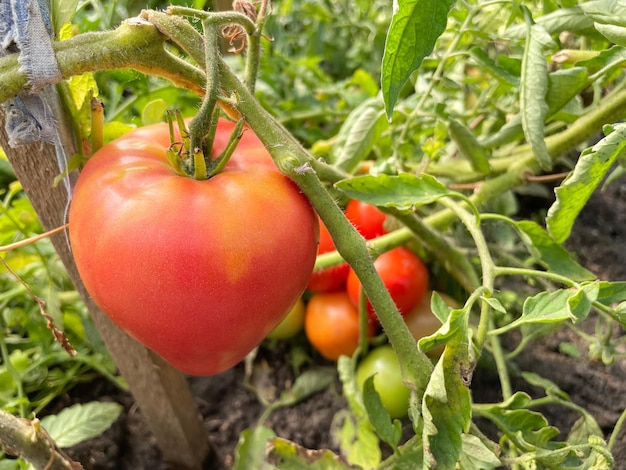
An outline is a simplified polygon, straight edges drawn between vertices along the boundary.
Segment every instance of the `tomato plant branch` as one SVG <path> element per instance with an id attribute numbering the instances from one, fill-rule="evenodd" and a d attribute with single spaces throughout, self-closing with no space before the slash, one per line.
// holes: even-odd
<path id="1" fill-rule="evenodd" d="M 220 74 L 223 87 L 239 95 L 238 109 L 270 152 L 280 170 L 295 182 L 309 199 L 322 220 L 327 227 L 339 252 L 355 271 L 361 282 L 400 361 L 403 375 L 406 381 L 414 386 L 418 395 L 422 395 L 430 376 L 433 366 L 427 356 L 418 350 L 417 345 L 383 283 L 375 270 L 369 250 L 364 239 L 350 223 L 310 166 L 309 162 L 313 158 L 285 128 L 266 110 L 258 102 L 250 92 L 237 78 L 224 63 L 220 60 Z"/>
<path id="2" fill-rule="evenodd" d="M 84 468 L 79 464 L 72 461 L 57 448 L 40 424 L 39 420 L 32 421 L 16 417 L 0 409 L 0 442 L 7 453 L 19 456 L 33 465 L 35 469 L 58 470 L 75 470 Z"/>

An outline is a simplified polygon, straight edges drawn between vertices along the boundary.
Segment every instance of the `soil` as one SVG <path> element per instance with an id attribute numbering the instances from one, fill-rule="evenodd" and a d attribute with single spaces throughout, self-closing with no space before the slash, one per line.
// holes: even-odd
<path id="1" fill-rule="evenodd" d="M 586 360 L 586 345 L 568 329 L 563 329 L 537 341 L 516 359 L 516 370 L 532 371 L 556 383 L 574 402 L 590 411 L 608 437 L 621 412 L 626 408 L 626 360 L 617 360 L 612 366 L 605 366 L 599 362 Z M 78 387 L 54 406 L 60 408 L 76 401 L 99 400 L 114 400 L 124 405 L 126 411 L 115 424 L 99 438 L 80 444 L 68 451 L 69 456 L 82 463 L 85 469 L 148 470 L 167 469 L 153 438 L 131 396 L 120 392 L 104 380 Z M 243 363 L 233 369 L 214 377 L 189 379 L 190 386 L 218 457 L 213 468 L 231 468 L 240 432 L 256 423 L 264 408 L 255 392 L 244 386 L 245 370 Z M 566 245 L 577 254 L 582 264 L 605 280 L 626 280 L 626 183 L 617 182 L 605 192 L 597 192 L 579 217 L 572 235 Z M 330 436 L 333 416 L 346 405 L 341 395 L 340 383 L 336 381 L 334 385 L 294 406 L 275 411 L 265 423 L 279 435 L 312 449 L 323 448 L 337 449 Z M 273 349 L 261 347 L 255 363 L 265 365 L 265 382 L 279 392 L 292 384 L 295 376 L 286 346 Z M 487 367 L 479 367 L 474 374 L 472 385 L 474 399 L 478 402 L 500 401 L 497 375 Z M 579 415 L 562 407 L 541 409 L 551 425 L 556 426 L 565 436 Z M 617 441 L 614 452 L 618 469 L 626 469 L 626 432 Z M 583 354 L 582 358 L 575 359 L 560 352 L 561 343 L 575 344 Z M 544 395 L 541 390 L 530 387 L 520 379 L 515 379 L 515 390 L 524 390 L 537 397 Z M 316 358 L 307 368 L 328 364 Z M 518 338 L 511 334 L 508 347 L 513 348 Z M 586 326 L 592 330 L 595 324 L 591 320 Z M 538 201 L 528 200 L 529 207 Z M 485 426 L 485 433 L 494 432 Z"/>

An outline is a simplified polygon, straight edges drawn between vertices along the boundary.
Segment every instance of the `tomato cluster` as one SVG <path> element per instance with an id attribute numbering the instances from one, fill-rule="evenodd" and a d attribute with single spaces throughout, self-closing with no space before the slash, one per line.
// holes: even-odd
<path id="1" fill-rule="evenodd" d="M 361 295 L 361 284 L 356 274 L 347 263 L 314 272 L 307 286 L 309 295 L 304 312 L 304 332 L 310 344 L 327 360 L 336 360 L 342 355 L 351 356 L 359 345 L 360 331 L 360 319 L 358 307 Z M 427 269 L 419 257 L 406 247 L 400 246 L 382 254 L 375 260 L 374 266 L 397 306 L 413 336 L 417 339 L 434 333 L 441 325 L 430 309 L 430 297 L 428 289 L 429 277 Z M 374 387 L 381 397 L 382 404 L 394 418 L 404 416 L 407 412 L 410 392 L 402 381 L 398 360 L 392 348 L 388 344 L 372 349 L 359 364 L 357 370 L 357 383 L 361 388 L 369 376 L 374 375 Z M 346 206 L 345 215 L 365 239 L 371 240 L 385 234 L 386 215 L 373 205 L 351 200 Z M 325 225 L 320 220 L 320 237 L 319 254 L 335 251 L 335 245 Z M 367 335 L 371 337 L 375 334 L 379 326 L 377 315 L 367 299 Z M 302 323 L 302 310 L 299 306 L 284 320 L 285 324 Z M 434 350 L 433 355 L 441 352 Z"/>

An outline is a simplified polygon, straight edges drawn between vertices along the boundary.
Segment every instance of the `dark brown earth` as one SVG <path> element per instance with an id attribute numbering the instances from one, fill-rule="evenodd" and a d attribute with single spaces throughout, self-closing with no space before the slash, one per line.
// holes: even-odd
<path id="1" fill-rule="evenodd" d="M 608 437 L 621 412 L 626 408 L 626 360 L 618 360 L 609 367 L 582 358 L 574 359 L 558 352 L 561 342 L 574 343 L 586 355 L 586 345 L 566 328 L 536 342 L 516 359 L 516 368 L 532 371 L 554 382 L 571 397 L 573 402 L 589 410 L 594 416 Z M 141 415 L 129 394 L 120 392 L 106 382 L 100 381 L 76 388 L 55 406 L 60 408 L 78 400 L 114 400 L 123 404 L 126 411 L 110 430 L 98 438 L 81 444 L 69 450 L 69 455 L 88 469 L 143 470 L 167 469 Z M 579 218 L 574 231 L 567 244 L 585 266 L 605 280 L 626 280 L 626 182 L 613 184 L 605 193 L 597 192 Z M 189 383 L 218 455 L 214 468 L 229 468 L 233 462 L 233 453 L 241 431 L 255 424 L 264 409 L 255 394 L 244 386 L 244 365 L 210 378 L 190 378 Z M 339 382 L 333 386 L 293 407 L 281 409 L 272 414 L 266 424 L 274 429 L 277 434 L 309 448 L 336 448 L 330 437 L 331 422 L 336 411 L 344 406 Z M 279 348 L 273 351 L 262 347 L 258 356 L 269 365 L 269 382 L 279 391 L 294 382 L 294 372 L 289 362 L 288 347 Z M 480 368 L 475 372 L 472 385 L 473 395 L 477 403 L 500 400 L 497 375 L 487 368 Z M 561 407 L 541 409 L 550 422 L 565 434 L 579 415 Z M 617 469 L 626 469 L 626 431 L 614 447 Z M 516 380 L 515 389 L 528 391 L 534 396 L 542 396 L 542 391 L 531 388 L 521 380 Z M 517 339 L 513 336 L 509 338 L 511 348 Z"/>

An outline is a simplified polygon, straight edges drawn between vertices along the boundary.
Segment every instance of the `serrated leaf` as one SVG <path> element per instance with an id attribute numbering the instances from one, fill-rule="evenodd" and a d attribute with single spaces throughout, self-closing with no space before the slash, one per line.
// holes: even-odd
<path id="1" fill-rule="evenodd" d="M 522 239 L 530 252 L 540 264 L 550 271 L 564 276 L 576 281 L 592 280 L 596 278 L 594 274 L 584 268 L 572 258 L 570 254 L 559 244 L 538 224 L 531 221 L 525 220 L 514 223 Z"/>
<path id="2" fill-rule="evenodd" d="M 84 404 L 77 404 L 64 409 L 56 415 L 52 415 L 46 416 L 41 419 L 41 423 L 55 443 L 61 448 L 71 447 L 85 440 L 91 439 L 98 436 L 108 429 L 118 418 L 123 408 L 120 404 L 108 402 L 91 402 Z"/>
<path id="3" fill-rule="evenodd" d="M 268 460 L 273 466 L 279 470 L 341 470 L 356 469 L 360 468 L 349 464 L 341 457 L 335 454 L 330 450 L 326 449 L 314 450 L 305 448 L 295 443 L 282 438 L 274 438 L 270 447 L 268 456 Z M 251 469 L 258 467 L 247 467 Z"/>
<path id="4" fill-rule="evenodd" d="M 549 109 L 546 99 L 548 88 L 548 75 L 547 62 L 544 56 L 544 49 L 548 46 L 553 45 L 552 39 L 545 29 L 539 25 L 528 23 L 526 45 L 522 60 L 522 68 L 520 86 L 520 108 L 522 129 L 531 148 L 541 167 L 545 170 L 550 170 L 552 166 L 552 161 L 547 149 L 544 139 L 544 121 Z"/>
<path id="5" fill-rule="evenodd" d="M 460 459 L 460 468 L 467 469 L 473 469 L 490 470 L 502 467 L 503 464 L 494 451 L 486 446 L 478 437 L 468 434 L 462 434 L 462 451 Z"/>
<path id="6" fill-rule="evenodd" d="M 386 207 L 394 207 L 400 210 L 411 210 L 417 206 L 433 203 L 442 197 L 455 195 L 456 193 L 447 189 L 444 185 L 435 178 L 429 175 L 423 174 L 419 176 L 404 173 L 399 175 L 387 175 L 383 174 L 375 176 L 369 175 L 355 177 L 337 182 L 335 186 L 350 198 L 355 199 L 375 205 Z"/>
<path id="7" fill-rule="evenodd" d="M 363 402 L 369 416 L 370 421 L 374 429 L 380 438 L 394 449 L 396 448 L 401 437 L 402 431 L 400 420 L 392 420 L 388 412 L 384 406 L 379 395 L 374 386 L 374 376 L 372 375 L 366 379 L 363 385 Z"/>
<path id="8" fill-rule="evenodd" d="M 342 127 L 336 143 L 333 147 L 334 160 L 338 168 L 351 173 L 358 165 L 363 160 L 368 156 L 377 141 L 384 130 L 388 125 L 380 100 L 376 99 L 366 101 L 363 105 L 356 108 L 349 116 Z"/>
<path id="9" fill-rule="evenodd" d="M 578 215 L 585 205 L 592 194 L 620 155 L 626 151 L 626 124 L 615 124 L 613 131 L 594 146 L 583 151 L 574 169 L 559 187 L 555 189 L 556 197 L 555 203 L 550 207 L 546 220 L 548 231 L 557 243 L 562 243 L 569 237 L 574 223 Z"/>
<path id="10" fill-rule="evenodd" d="M 394 14 L 387 35 L 382 65 L 381 80 L 381 86 L 387 115 L 390 119 L 401 89 L 413 72 L 419 68 L 424 58 L 431 53 L 439 36 L 445 31 L 449 12 L 455 1 L 451 0 L 397 0 L 394 4 Z"/>
<path id="11" fill-rule="evenodd" d="M 622 46 L 626 46 L 626 27 L 607 24 L 595 23 L 594 26 L 597 31 L 610 41 L 617 45 Z"/>
<path id="12" fill-rule="evenodd" d="M 471 381 L 471 375 L 473 367 L 469 354 L 471 346 L 468 331 L 468 313 L 463 311 L 452 311 L 447 323 L 440 331 L 448 327 L 448 331 L 453 332 L 450 336 L 445 349 L 434 369 L 423 396 L 422 408 L 423 424 L 422 440 L 424 448 L 424 468 L 454 469 L 460 457 L 462 448 L 462 434 L 468 430 L 471 418 L 471 398 L 468 385 Z"/>
<path id="13" fill-rule="evenodd" d="M 268 470 L 272 467 L 266 462 L 267 448 L 267 443 L 276 437 L 275 432 L 271 429 L 264 426 L 259 426 L 253 429 L 246 429 L 240 433 L 238 443 L 235 452 L 235 462 L 233 466 L 233 470 L 245 470 L 254 468 L 260 470 Z"/>
<path id="14" fill-rule="evenodd" d="M 449 137 L 453 140 L 462 156 L 469 160 L 472 167 L 476 172 L 486 174 L 491 171 L 489 160 L 490 156 L 490 152 L 481 145 L 472 131 L 456 119 L 451 118 L 448 123 Z"/>

